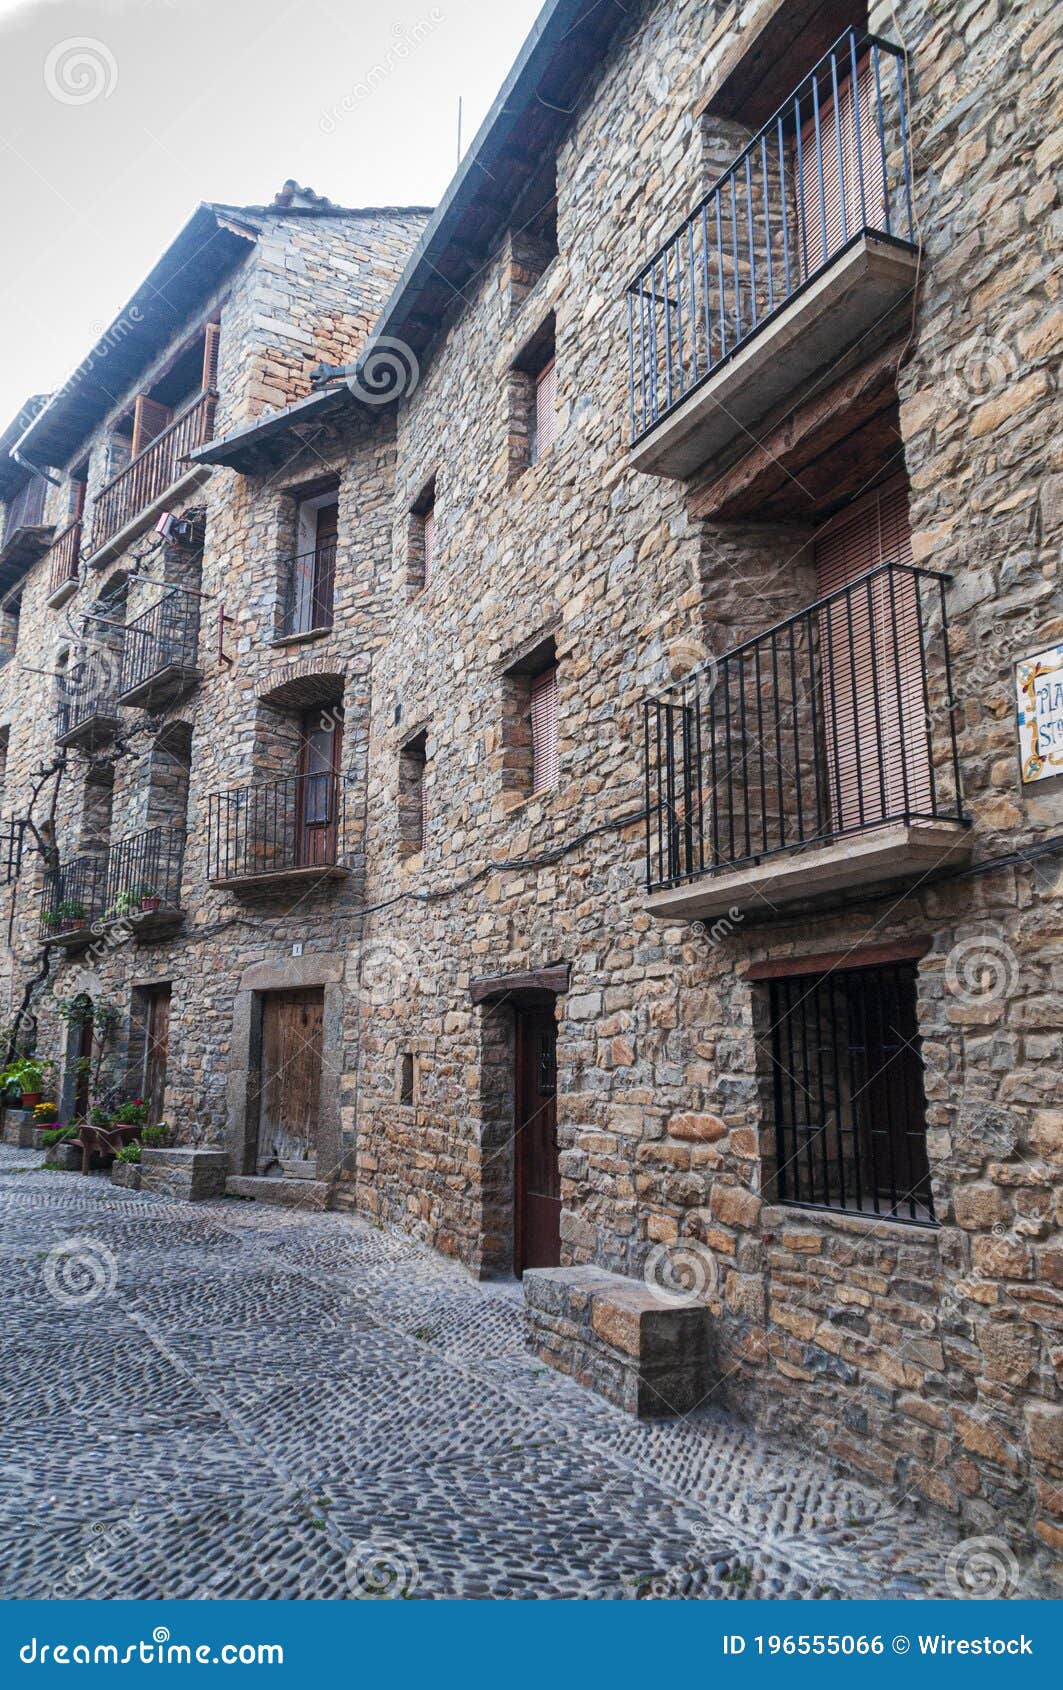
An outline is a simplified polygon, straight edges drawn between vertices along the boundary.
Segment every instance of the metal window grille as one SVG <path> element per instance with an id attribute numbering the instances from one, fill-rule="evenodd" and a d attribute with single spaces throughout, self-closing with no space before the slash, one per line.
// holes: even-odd
<path id="1" fill-rule="evenodd" d="M 927 1149 L 923 1068 L 917 1022 L 915 963 L 903 962 L 886 966 L 842 969 L 769 981 L 771 1152 L 767 1183 L 780 1203 L 878 1215 L 926 1225 L 935 1222 Z"/>

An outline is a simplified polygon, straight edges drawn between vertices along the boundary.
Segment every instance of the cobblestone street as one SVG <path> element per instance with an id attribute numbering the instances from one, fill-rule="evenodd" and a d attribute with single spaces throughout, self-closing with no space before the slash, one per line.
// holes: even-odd
<path id="1" fill-rule="evenodd" d="M 5 1597 L 347 1597 L 384 1593 L 426 1597 L 825 1596 L 948 1595 L 950 1550 L 937 1523 L 881 1505 L 867 1488 L 832 1475 L 818 1458 L 773 1450 L 721 1415 L 702 1413 L 682 1423 L 639 1423 L 540 1364 L 526 1352 L 517 1287 L 479 1285 L 417 1244 L 344 1215 L 310 1214 L 235 1202 L 191 1205 L 119 1190 L 102 1178 L 35 1171 L 35 1154 L 1 1149 L 5 1409 L 0 1454 L 0 1549 Z"/>

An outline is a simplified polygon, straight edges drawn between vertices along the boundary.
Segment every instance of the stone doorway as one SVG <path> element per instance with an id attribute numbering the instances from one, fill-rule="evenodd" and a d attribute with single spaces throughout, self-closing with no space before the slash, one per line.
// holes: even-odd
<path id="1" fill-rule="evenodd" d="M 260 1175 L 311 1179 L 316 1178 L 321 1081 L 324 992 L 321 986 L 263 993 L 261 1004 L 261 1072 L 255 1160 L 255 1171 Z"/>

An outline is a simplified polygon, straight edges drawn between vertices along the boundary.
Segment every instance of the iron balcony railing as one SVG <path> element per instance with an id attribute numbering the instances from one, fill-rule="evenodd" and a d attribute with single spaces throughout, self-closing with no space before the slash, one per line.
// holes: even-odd
<path id="1" fill-rule="evenodd" d="M 280 637 L 287 638 L 332 627 L 336 556 L 336 541 L 331 541 L 284 561 L 280 569 L 283 586 L 282 616 Z"/>
<path id="2" fill-rule="evenodd" d="M 184 829 L 159 826 L 120 841 L 110 848 L 107 867 L 105 912 L 107 917 L 135 922 L 142 917 L 173 915 L 180 911 L 181 883 L 185 838 Z"/>
<path id="3" fill-rule="evenodd" d="M 188 454 L 211 439 L 217 396 L 212 390 L 201 394 L 100 491 L 93 504 L 91 548 L 94 553 L 165 492 L 182 475 L 182 465 Z"/>
<path id="4" fill-rule="evenodd" d="M 851 29 L 825 55 L 663 246 L 641 269 L 628 289 L 630 424 L 633 445 L 710 376 L 862 234 L 869 232 L 911 247 L 914 241 L 903 53 L 885 40 Z"/>
<path id="5" fill-rule="evenodd" d="M 56 719 L 56 739 L 61 740 L 92 723 L 118 721 L 118 707 L 112 689 L 108 687 L 90 685 L 61 698 L 57 706 Z"/>
<path id="6" fill-rule="evenodd" d="M 215 882 L 234 882 L 275 877 L 303 870 L 338 868 L 342 862 L 344 822 L 344 799 L 342 778 L 332 773 L 308 773 L 211 794 L 208 813 L 208 878 Z"/>
<path id="7" fill-rule="evenodd" d="M 46 877 L 40 917 L 40 938 L 53 939 L 85 932 L 103 916 L 106 906 L 107 876 L 107 854 L 102 852 L 83 856 L 50 870 Z"/>
<path id="8" fill-rule="evenodd" d="M 82 524 L 79 517 L 68 525 L 55 540 L 50 549 L 49 598 L 69 584 L 77 581 L 79 564 Z"/>
<path id="9" fill-rule="evenodd" d="M 198 654 L 199 602 L 196 596 L 178 589 L 168 590 L 160 601 L 125 626 L 119 691 L 122 695 L 144 686 L 170 669 L 194 670 Z"/>
<path id="10" fill-rule="evenodd" d="M 725 654 L 645 704 L 646 872 L 650 891 L 895 822 L 964 821 L 945 605 L 946 577 L 907 565 L 885 564 Z"/>

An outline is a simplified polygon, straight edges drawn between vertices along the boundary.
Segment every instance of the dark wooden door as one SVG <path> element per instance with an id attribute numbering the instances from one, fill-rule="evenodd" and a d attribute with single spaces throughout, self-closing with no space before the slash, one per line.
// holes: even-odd
<path id="1" fill-rule="evenodd" d="M 78 1031 L 76 1058 L 76 1072 L 74 1106 L 75 1116 L 79 1119 L 86 1118 L 90 1107 L 91 1074 L 94 1034 L 93 1014 L 90 1010 L 81 1022 Z"/>
<path id="2" fill-rule="evenodd" d="M 262 1005 L 261 1076 L 257 1158 L 257 1171 L 280 1173 L 286 1165 L 309 1162 L 316 1157 L 321 1068 L 323 1012 L 323 988 L 308 988 L 264 994 Z"/>
<path id="3" fill-rule="evenodd" d="M 164 1119 L 164 1099 L 167 1069 L 171 989 L 169 983 L 148 989 L 148 995 L 142 1096 L 148 1107 L 148 1120 L 150 1124 L 157 1124 Z"/>
<path id="4" fill-rule="evenodd" d="M 339 780 L 342 752 L 342 714 L 337 708 L 326 715 L 320 710 L 309 713 L 302 725 L 296 812 L 298 866 L 308 867 L 333 864 L 336 860 Z"/>
<path id="5" fill-rule="evenodd" d="M 556 1119 L 556 1023 L 552 1009 L 518 1010 L 516 1049 L 516 1153 L 515 1166 L 516 1228 L 516 1272 L 521 1273 L 527 1268 L 560 1266 L 560 1226 L 561 1198 Z"/>

